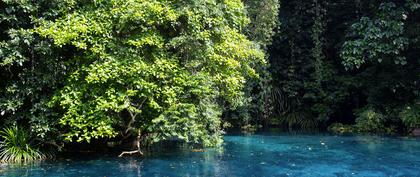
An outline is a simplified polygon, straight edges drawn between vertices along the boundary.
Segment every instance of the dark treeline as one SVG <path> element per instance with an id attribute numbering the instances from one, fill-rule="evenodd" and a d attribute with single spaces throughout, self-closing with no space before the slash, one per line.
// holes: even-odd
<path id="1" fill-rule="evenodd" d="M 61 0 L 16 1 L 2 0 L 0 4 L 0 125 L 5 128 L 0 133 L 0 160 L 5 161 L 23 161 L 18 154 L 23 153 L 34 159 L 48 158 L 44 153 L 50 150 L 65 150 L 78 144 L 90 145 L 93 140 L 103 146 L 118 147 L 126 151 L 120 155 L 143 153 L 139 148 L 167 140 L 180 140 L 197 145 L 210 146 L 220 145 L 224 131 L 230 128 L 239 128 L 248 132 L 274 127 L 286 130 L 313 130 L 358 133 L 397 133 L 406 135 L 420 126 L 420 4 L 417 0 L 396 1 L 348 0 L 333 1 L 307 0 L 282 1 L 274 0 L 202 0 L 180 1 L 154 0 L 111 0 L 93 1 Z M 19 147 L 13 154 L 1 153 L 12 147 Z"/>
<path id="2" fill-rule="evenodd" d="M 346 0 L 336 1 L 297 1 L 282 1 L 279 18 L 280 24 L 278 32 L 273 38 L 273 43 L 268 50 L 271 67 L 274 106 L 273 119 L 278 121 L 278 125 L 298 129 L 319 128 L 323 129 L 335 123 L 354 125 L 353 127 L 336 124 L 332 128 L 344 131 L 375 132 L 404 132 L 418 125 L 419 110 L 420 72 L 419 46 L 420 32 L 420 14 L 418 8 L 419 4 L 415 1 L 371 1 L 367 0 L 359 1 Z"/>

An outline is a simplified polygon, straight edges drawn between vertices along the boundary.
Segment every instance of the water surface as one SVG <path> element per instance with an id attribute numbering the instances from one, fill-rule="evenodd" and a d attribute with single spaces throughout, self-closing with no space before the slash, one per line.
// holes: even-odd
<path id="1" fill-rule="evenodd" d="M 118 158 L 106 156 L 64 159 L 31 165 L 15 166 L 0 166 L 0 177 L 19 176 L 51 177 L 88 176 L 108 176 L 123 177 L 142 176 L 146 177 L 153 176 L 227 176 L 231 177 L 238 176 L 305 176 L 309 177 L 322 176 L 359 176 L 363 177 L 402 176 L 420 176 L 420 139 L 372 136 L 344 136 L 322 135 L 281 135 L 260 134 L 256 135 L 235 135 L 225 136 L 225 144 L 220 150 L 210 149 L 203 152 L 194 152 L 187 148 L 165 151 L 141 158 Z"/>

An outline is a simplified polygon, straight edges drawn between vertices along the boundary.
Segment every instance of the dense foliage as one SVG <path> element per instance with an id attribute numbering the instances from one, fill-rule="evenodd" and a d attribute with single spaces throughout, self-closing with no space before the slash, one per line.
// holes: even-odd
<path id="1" fill-rule="evenodd" d="M 420 79 L 419 38 L 419 5 L 418 1 L 373 1 L 369 0 L 357 1 L 283 1 L 280 11 L 279 19 L 281 23 L 280 32 L 273 38 L 274 42 L 269 51 L 272 76 L 273 80 L 273 90 L 275 111 L 271 122 L 287 126 L 293 124 L 292 128 L 311 128 L 317 125 L 321 129 L 333 123 L 356 124 L 354 128 L 362 132 L 376 132 L 388 129 L 398 129 L 392 131 L 404 131 L 403 121 L 412 128 L 419 126 L 410 124 L 420 120 L 415 114 L 418 110 L 416 100 L 420 97 L 419 86 Z"/>
<path id="2" fill-rule="evenodd" d="M 341 1 L 301 0 L 288 1 L 266 0 L 100 0 L 93 1 L 63 0 L 14 1 L 1 0 L 0 8 L 0 124 L 5 125 L 18 125 L 29 129 L 28 136 L 44 146 L 62 147 L 68 143 L 89 143 L 96 140 L 122 145 L 126 141 L 135 140 L 139 153 L 142 145 L 168 140 L 177 140 L 207 146 L 220 145 L 224 128 L 231 126 L 253 132 L 260 127 L 282 127 L 290 130 L 327 129 L 340 132 L 381 133 L 406 133 L 420 126 L 419 106 L 420 94 L 420 20 L 420 3 L 415 0 L 400 1 L 348 0 Z"/>
<path id="3" fill-rule="evenodd" d="M 251 78 L 246 81 L 244 92 L 244 100 L 243 105 L 238 107 L 232 111 L 225 112 L 224 119 L 229 125 L 233 125 L 235 127 L 241 127 L 241 129 L 247 132 L 252 132 L 261 127 L 261 123 L 268 124 L 268 118 L 272 111 L 270 95 L 271 89 L 271 76 L 268 71 L 269 65 L 267 64 L 257 65 L 255 70 L 259 77 L 254 79 Z M 247 13 L 251 21 L 245 28 L 244 32 L 248 38 L 257 44 L 263 49 L 266 50 L 271 43 L 272 37 L 274 34 L 274 30 L 278 24 L 277 19 L 279 7 L 279 0 L 246 0 L 244 2 Z M 269 56 L 266 52 L 266 58 Z"/>
<path id="4" fill-rule="evenodd" d="M 4 1 L 2 8 L 2 37 L 1 60 L 2 77 L 7 81 L 1 83 L 1 113 L 3 123 L 29 125 L 34 134 L 47 141 L 49 137 L 54 137 L 53 141 L 78 142 L 109 138 L 119 141 L 135 137 L 142 141 L 153 142 L 169 139 L 176 139 L 208 146 L 219 145 L 222 139 L 221 116 L 224 111 L 232 111 L 246 104 L 245 90 L 247 81 L 258 82 L 259 74 L 257 70 L 266 64 L 264 54 L 260 48 L 260 44 L 250 41 L 243 33 L 250 21 L 243 3 L 238 0 L 217 1 L 213 0 L 187 1 L 114 0 L 110 1 L 63 1 L 47 8 L 48 2 L 24 2 Z"/>

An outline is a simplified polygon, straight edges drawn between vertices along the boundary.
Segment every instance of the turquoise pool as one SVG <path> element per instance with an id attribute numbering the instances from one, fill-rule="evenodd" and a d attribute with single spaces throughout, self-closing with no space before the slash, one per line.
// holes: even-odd
<path id="1" fill-rule="evenodd" d="M 309 177 L 322 176 L 359 176 L 364 177 L 401 176 L 420 176 L 420 139 L 391 137 L 369 136 L 344 136 L 322 135 L 297 135 L 275 134 L 259 134 L 250 136 L 240 135 L 225 136 L 225 144 L 220 150 L 209 149 L 203 152 L 194 152 L 189 149 L 180 149 L 165 151 L 141 158 L 89 157 L 80 157 L 69 159 L 63 159 L 31 165 L 11 166 L 0 166 L 0 177 L 19 176 L 51 177 L 86 176 L 110 176 L 121 177 L 142 176 L 146 177 L 151 176 L 227 176 L 231 177 L 238 176 L 305 176 Z"/>

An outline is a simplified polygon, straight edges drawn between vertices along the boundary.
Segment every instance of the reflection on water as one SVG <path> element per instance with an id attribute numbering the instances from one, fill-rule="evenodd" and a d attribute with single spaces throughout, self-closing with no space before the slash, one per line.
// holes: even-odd
<path id="1" fill-rule="evenodd" d="M 66 159 L 29 165 L 0 166 L 0 176 L 55 176 L 119 176 L 123 177 L 152 176 L 286 176 L 375 176 L 420 176 L 420 139 L 406 138 L 395 138 L 375 136 L 341 136 L 319 135 L 293 135 L 277 134 L 263 135 L 244 136 L 238 135 L 225 137 L 225 142 L 223 148 L 194 151 L 185 146 L 177 149 L 164 150 L 142 158 L 93 157 Z"/>

